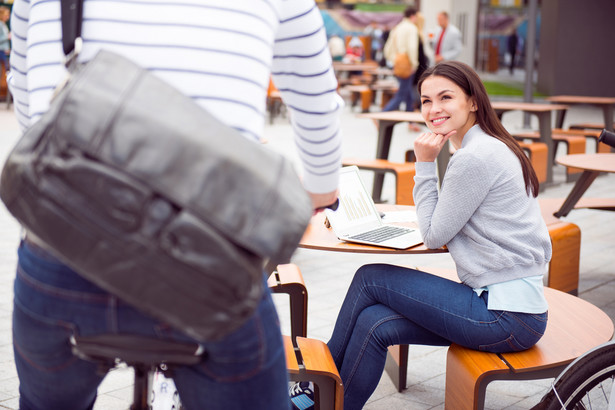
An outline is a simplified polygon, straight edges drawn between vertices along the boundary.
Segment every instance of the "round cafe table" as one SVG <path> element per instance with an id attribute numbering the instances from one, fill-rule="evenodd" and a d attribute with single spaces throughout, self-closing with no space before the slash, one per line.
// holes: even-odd
<path id="1" fill-rule="evenodd" d="M 576 182 L 573 188 L 559 210 L 554 215 L 557 217 L 566 216 L 572 209 L 600 173 L 604 172 L 611 173 L 615 173 L 615 153 L 600 153 L 596 154 L 576 154 L 557 157 L 556 162 L 567 167 L 572 167 L 584 170 L 581 176 Z"/>

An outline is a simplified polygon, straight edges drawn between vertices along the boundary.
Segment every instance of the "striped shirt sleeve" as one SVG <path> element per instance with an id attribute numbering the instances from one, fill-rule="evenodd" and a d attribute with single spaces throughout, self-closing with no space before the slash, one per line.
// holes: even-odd
<path id="1" fill-rule="evenodd" d="M 319 11 L 312 1 L 288 1 L 288 7 L 284 8 L 274 50 L 272 73 L 274 82 L 290 110 L 297 146 L 304 165 L 304 184 L 310 192 L 328 192 L 334 190 L 337 186 L 338 171 L 341 165 L 342 149 L 339 116 L 344 104 L 337 92 L 337 81 L 333 71 L 323 22 Z"/>
<path id="2" fill-rule="evenodd" d="M 169 83 L 228 125 L 254 141 L 262 139 L 266 117 L 266 92 L 271 74 L 291 114 L 296 145 L 303 165 L 304 185 L 308 191 L 317 193 L 330 192 L 337 187 L 338 171 L 341 161 L 341 142 L 339 116 L 343 103 L 336 91 L 337 85 L 332 69 L 322 18 L 313 0 L 185 0 L 179 3 L 160 0 L 84 0 L 83 49 L 79 57 L 79 62 L 87 62 L 102 48 L 124 55 Z M 15 0 L 11 20 L 13 39 L 9 85 L 15 101 L 14 107 L 18 122 L 24 130 L 38 120 L 48 108 L 54 89 L 67 75 L 63 62 L 59 0 Z"/>

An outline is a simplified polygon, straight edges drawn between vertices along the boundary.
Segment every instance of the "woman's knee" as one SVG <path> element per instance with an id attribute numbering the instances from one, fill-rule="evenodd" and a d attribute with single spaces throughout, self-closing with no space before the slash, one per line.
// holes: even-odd
<path id="1" fill-rule="evenodd" d="M 403 316 L 385 305 L 377 304 L 368 307 L 362 311 L 357 320 L 354 335 L 360 335 L 367 342 L 375 345 L 380 349 L 385 349 L 389 346 L 399 343 L 399 327 L 402 322 L 406 320 Z"/>
<path id="2" fill-rule="evenodd" d="M 392 268 L 392 265 L 382 264 L 368 264 L 360 267 L 356 272 L 354 278 L 356 280 L 368 280 L 376 276 L 380 276 L 382 272 Z"/>

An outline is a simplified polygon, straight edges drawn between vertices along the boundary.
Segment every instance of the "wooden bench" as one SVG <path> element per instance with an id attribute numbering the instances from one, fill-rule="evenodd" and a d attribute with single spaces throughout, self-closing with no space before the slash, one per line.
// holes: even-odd
<path id="1" fill-rule="evenodd" d="M 405 205 L 414 205 L 412 192 L 414 187 L 415 165 L 408 162 L 402 163 L 392 162 L 387 160 L 381 159 L 368 160 L 355 158 L 347 158 L 342 160 L 343 166 L 355 165 L 360 169 L 369 170 L 378 173 L 385 173 L 389 172 L 394 174 L 396 178 L 396 196 L 395 203 Z"/>
<path id="2" fill-rule="evenodd" d="M 547 226 L 551 240 L 552 246 L 552 256 L 548 271 L 547 282 L 547 286 L 562 291 L 575 295 L 577 295 L 579 279 L 580 265 L 581 232 L 578 226 L 571 222 L 561 220 L 553 215 L 561 206 L 564 200 L 561 198 L 540 198 L 539 202 L 541 210 L 541 214 Z"/>
<path id="3" fill-rule="evenodd" d="M 488 383 L 494 380 L 530 380 L 555 377 L 572 361 L 587 351 L 612 339 L 614 329 L 612 320 L 600 309 L 588 302 L 575 296 L 545 287 L 545 296 L 549 304 L 549 318 L 545 334 L 535 346 L 523 352 L 495 354 L 476 351 L 456 345 L 450 347 L 447 354 L 445 404 L 445 408 L 458 410 L 469 409 L 480 409 L 484 407 L 485 394 Z"/>
<path id="4" fill-rule="evenodd" d="M 547 286 L 577 296 L 579 280 L 580 266 L 581 232 L 577 225 L 571 222 L 559 221 L 547 225 L 552 245 L 552 258 L 549 266 L 547 280 Z"/>
<path id="5" fill-rule="evenodd" d="M 9 90 L 8 91 L 7 76 L 7 70 L 4 62 L 0 62 L 0 98 L 8 98 Z M 4 51 L 0 49 L 0 53 L 4 53 Z"/>
<path id="6" fill-rule="evenodd" d="M 269 113 L 269 118 L 270 124 L 274 124 L 273 123 L 275 116 L 280 115 L 284 106 L 283 100 L 282 100 L 280 92 L 274 84 L 271 78 L 270 79 L 266 99 L 267 110 Z"/>
<path id="7" fill-rule="evenodd" d="M 315 339 L 300 337 L 296 337 L 296 347 L 289 336 L 283 336 L 288 371 L 290 380 L 295 381 L 310 381 L 314 383 L 315 387 L 315 409 L 328 410 L 343 410 L 343 385 L 336 366 L 327 345 L 323 342 Z"/>
<path id="8" fill-rule="evenodd" d="M 574 206 L 574 209 L 589 209 L 611 211 L 615 211 L 615 198 L 605 198 L 585 197 L 581 197 Z M 561 207 L 565 200 L 565 198 L 541 198 L 539 200 L 543 217 L 547 223 L 547 224 L 562 221 L 554 215 Z"/>
<path id="9" fill-rule="evenodd" d="M 587 140 L 591 140 L 595 148 L 595 153 L 611 153 L 611 147 L 606 144 L 598 142 L 601 132 L 600 130 L 592 129 L 567 129 L 569 130 L 555 128 L 551 132 L 561 135 L 580 135 L 584 136 Z"/>
<path id="10" fill-rule="evenodd" d="M 544 335 L 536 345 L 526 351 L 500 354 L 483 352 L 465 348 L 454 344 L 447 350 L 445 408 L 458 410 L 469 409 L 480 409 L 484 407 L 485 394 L 488 383 L 494 380 L 529 380 L 555 377 L 571 362 L 585 352 L 610 340 L 614 331 L 613 323 L 607 314 L 590 303 L 570 294 L 546 287 L 545 296 L 549 305 L 549 318 L 547 328 Z M 427 268 L 416 268 L 449 279 L 458 281 L 454 270 Z M 403 374 L 404 383 L 407 369 L 407 353 L 408 345 L 400 345 L 398 349 L 406 351 L 406 361 L 400 363 L 399 372 Z M 406 387 L 398 386 L 399 391 Z"/>
<path id="11" fill-rule="evenodd" d="M 343 410 L 343 386 L 339 373 L 326 344 L 318 340 L 306 338 L 307 330 L 307 302 L 308 296 L 302 274 L 298 267 L 293 264 L 279 264 L 268 278 L 268 285 L 273 293 L 288 293 L 290 300 L 291 336 L 283 336 L 284 347 L 289 377 L 291 381 L 312 381 L 315 385 L 315 408 L 325 410 Z"/>
<path id="12" fill-rule="evenodd" d="M 569 126 L 569 129 L 586 129 L 601 130 L 606 128 L 604 123 L 576 123 L 578 124 L 573 124 Z M 615 122 L 613 125 L 614 129 L 615 127 Z"/>
<path id="13" fill-rule="evenodd" d="M 307 315 L 308 293 L 301 272 L 297 266 L 293 264 L 279 264 L 271 274 L 268 279 L 268 286 L 272 293 L 284 293 L 289 295 L 290 316 L 291 324 L 291 337 L 294 342 L 298 336 L 307 337 Z"/>
<path id="14" fill-rule="evenodd" d="M 396 80 L 378 80 L 369 86 L 374 93 L 374 98 L 376 93 L 380 93 L 380 103 L 381 109 L 385 109 L 384 108 L 396 93 L 398 90 L 398 84 Z"/>
<path id="15" fill-rule="evenodd" d="M 343 87 L 343 90 L 349 91 L 351 96 L 351 107 L 354 107 L 360 98 L 361 104 L 361 109 L 363 113 L 369 112 L 369 110 L 373 100 L 373 93 L 369 86 L 370 85 L 347 85 Z"/>
<path id="16" fill-rule="evenodd" d="M 547 163 L 548 149 L 547 145 L 541 142 L 527 142 L 519 141 L 519 144 L 527 155 L 537 176 L 538 180 L 541 185 L 545 183 L 547 179 Z M 540 188 L 544 190 L 544 186 Z"/>
<path id="17" fill-rule="evenodd" d="M 552 136 L 553 141 L 557 144 L 564 143 L 566 146 L 568 154 L 576 154 L 585 153 L 586 143 L 585 137 L 581 135 L 558 134 L 553 131 Z M 529 139 L 532 140 L 539 140 L 540 136 L 539 132 L 520 132 L 514 134 L 513 137 L 519 140 Z M 568 182 L 573 181 L 579 178 L 583 171 L 578 168 L 566 167 L 566 176 Z M 556 152 L 555 146 L 552 154 L 554 159 Z"/>
<path id="18" fill-rule="evenodd" d="M 547 279 L 547 286 L 576 295 L 578 290 L 579 278 L 581 235 L 579 227 L 571 222 L 562 220 L 553 215 L 561 208 L 565 198 L 541 198 L 539 201 L 543 218 L 547 225 L 551 239 L 553 252 Z M 615 211 L 615 198 L 596 198 L 586 197 L 579 200 L 575 205 L 574 209 L 589 209 Z"/>

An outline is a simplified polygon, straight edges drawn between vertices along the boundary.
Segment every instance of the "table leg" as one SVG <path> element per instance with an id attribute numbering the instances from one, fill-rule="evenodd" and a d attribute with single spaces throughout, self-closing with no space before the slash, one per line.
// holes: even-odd
<path id="1" fill-rule="evenodd" d="M 392 137 L 393 129 L 394 125 L 398 122 L 381 120 L 379 122 L 379 128 L 377 145 L 376 156 L 377 159 L 388 159 Z M 372 197 L 375 203 L 381 202 L 382 187 L 384 179 L 384 173 L 375 173 L 372 193 Z"/>
<path id="2" fill-rule="evenodd" d="M 407 388 L 407 378 L 408 356 L 409 345 L 395 345 L 393 346 L 389 346 L 385 366 L 385 370 L 389 376 L 399 392 L 401 392 Z"/>
<path id="3" fill-rule="evenodd" d="M 614 130 L 613 125 L 614 119 L 615 121 L 614 114 L 614 110 L 613 105 L 608 104 L 610 105 L 603 105 L 603 112 L 604 116 L 605 128 L 609 131 L 613 132 Z"/>
<path id="4" fill-rule="evenodd" d="M 584 170 L 581 176 L 577 181 L 566 199 L 559 210 L 553 214 L 557 217 L 567 216 L 569 212 L 573 209 L 576 204 L 588 188 L 593 182 L 600 173 L 595 171 Z"/>
<path id="5" fill-rule="evenodd" d="M 553 183 L 553 168 L 554 148 L 551 133 L 551 112 L 533 113 L 538 116 L 539 124 L 540 141 L 546 144 L 548 149 L 547 164 L 547 174 L 546 183 Z"/>
<path id="6" fill-rule="evenodd" d="M 562 110 L 558 110 L 557 112 L 556 123 L 556 128 L 563 129 L 564 122 L 567 111 L 566 109 Z"/>

